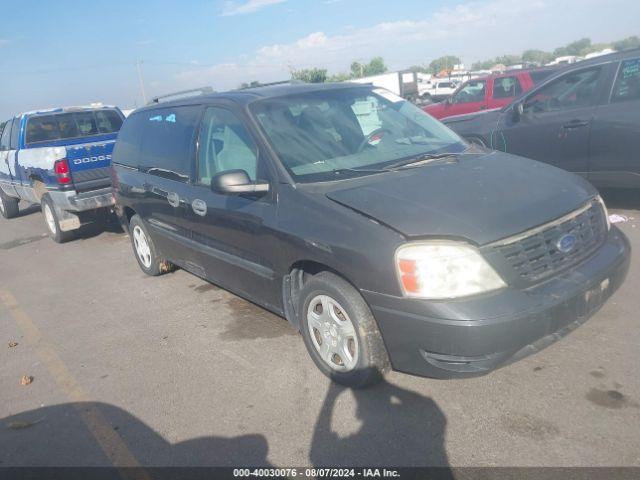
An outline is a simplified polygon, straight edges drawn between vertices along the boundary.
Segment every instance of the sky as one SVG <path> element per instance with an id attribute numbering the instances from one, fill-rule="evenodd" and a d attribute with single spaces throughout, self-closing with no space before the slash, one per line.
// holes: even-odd
<path id="1" fill-rule="evenodd" d="M 209 85 L 218 91 L 236 88 L 243 82 L 288 80 L 291 69 L 322 67 L 333 73 L 348 71 L 352 60 L 365 61 L 381 55 L 390 69 L 400 69 L 416 64 L 426 64 L 445 53 L 459 56 L 465 64 L 531 48 L 550 50 L 585 36 L 595 42 L 616 40 L 631 35 L 640 35 L 640 2 L 636 0 L 398 0 L 181 0 L 42 1 L 36 0 L 0 0 L 2 23 L 0 30 L 0 120 L 22 111 L 97 102 L 131 108 L 145 104 L 135 62 L 139 62 L 146 97 Z"/>

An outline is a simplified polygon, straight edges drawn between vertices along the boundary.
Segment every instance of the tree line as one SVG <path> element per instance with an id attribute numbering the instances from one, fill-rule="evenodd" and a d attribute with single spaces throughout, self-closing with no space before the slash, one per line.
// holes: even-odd
<path id="1" fill-rule="evenodd" d="M 349 72 L 344 72 L 332 75 L 329 75 L 327 69 L 319 68 L 299 69 L 291 71 L 291 79 L 301 81 L 307 83 L 313 83 L 336 82 L 347 81 L 352 79 L 366 77 L 385 73 L 389 70 L 382 57 L 375 57 L 368 62 L 362 63 L 358 61 L 352 61 Z M 256 87 L 262 84 L 257 81 L 253 81 L 248 83 L 242 83 L 240 87 L 243 88 Z"/>
<path id="2" fill-rule="evenodd" d="M 590 53 L 597 52 L 609 48 L 618 51 L 627 50 L 625 49 L 640 47 L 640 37 L 636 36 L 631 36 L 620 40 L 612 42 L 592 43 L 591 38 L 583 38 L 561 47 L 559 47 L 550 52 L 541 50 L 534 49 L 526 50 L 519 55 L 509 54 L 496 57 L 492 59 L 477 62 L 472 65 L 472 70 L 477 70 L 488 69 L 497 64 L 511 65 L 523 63 L 534 63 L 543 65 L 550 62 L 558 57 L 565 56 L 576 56 L 583 57 Z"/>
<path id="3" fill-rule="evenodd" d="M 618 51 L 640 47 L 640 36 L 632 36 L 613 42 L 593 43 L 590 38 L 583 38 L 550 51 L 535 49 L 526 50 L 520 54 L 506 54 L 471 64 L 471 70 L 487 70 L 497 64 L 502 64 L 507 66 L 525 63 L 544 65 L 561 56 L 582 56 L 608 48 Z M 427 65 L 415 65 L 409 68 L 416 72 L 436 74 L 442 71 L 450 71 L 454 65 L 462 63 L 459 57 L 452 55 L 446 55 L 434 60 Z"/>
<path id="4" fill-rule="evenodd" d="M 640 47 L 640 36 L 630 36 L 614 42 L 592 43 L 591 38 L 583 38 L 557 48 L 552 51 L 547 51 L 536 49 L 529 49 L 519 54 L 505 54 L 494 58 L 473 63 L 471 67 L 472 70 L 486 70 L 497 64 L 512 65 L 526 63 L 531 63 L 543 65 L 558 57 L 570 55 L 581 56 L 607 48 L 611 48 L 617 51 Z M 291 75 L 292 79 L 309 83 L 338 82 L 381 74 L 389 71 L 382 57 L 375 57 L 367 63 L 352 62 L 349 72 L 345 72 L 332 75 L 328 75 L 328 70 L 323 68 L 315 68 L 292 70 Z M 437 74 L 443 71 L 451 71 L 454 66 L 462 63 L 461 59 L 454 55 L 445 55 L 433 60 L 428 64 L 410 66 L 408 70 L 421 73 Z M 243 83 L 241 87 L 258 86 L 260 82 Z"/>

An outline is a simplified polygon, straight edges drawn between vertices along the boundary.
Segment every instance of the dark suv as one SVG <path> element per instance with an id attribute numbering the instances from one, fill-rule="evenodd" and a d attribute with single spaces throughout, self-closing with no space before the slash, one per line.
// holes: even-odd
<path id="1" fill-rule="evenodd" d="M 325 374 L 342 384 L 361 386 L 375 382 L 389 368 L 418 375 L 437 377 L 463 376 L 484 372 L 545 345 L 585 321 L 621 284 L 629 267 L 630 247 L 624 235 L 609 223 L 605 206 L 593 187 L 581 178 L 548 165 L 470 145 L 421 110 L 386 90 L 350 84 L 326 85 L 281 85 L 215 94 L 151 105 L 134 112 L 125 122 L 117 140 L 113 162 L 113 182 L 118 214 L 130 233 L 135 257 L 144 272 L 155 276 L 179 266 L 285 317 L 302 335 L 312 359 Z"/>
<path id="2" fill-rule="evenodd" d="M 450 117 L 443 120 L 445 124 L 470 141 L 483 144 L 495 149 L 548 163 L 583 176 L 599 188 L 640 188 L 640 48 L 581 61 L 573 64 L 521 96 L 508 106 L 500 110 Z"/>

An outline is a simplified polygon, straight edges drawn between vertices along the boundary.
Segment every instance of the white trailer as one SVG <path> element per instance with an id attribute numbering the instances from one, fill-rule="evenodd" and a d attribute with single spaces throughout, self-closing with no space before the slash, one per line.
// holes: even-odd
<path id="1" fill-rule="evenodd" d="M 350 80 L 351 82 L 363 84 L 370 84 L 374 86 L 384 88 L 406 99 L 415 99 L 418 95 L 418 85 L 416 73 L 408 70 L 404 71 L 391 72 L 373 76 L 366 77 Z"/>

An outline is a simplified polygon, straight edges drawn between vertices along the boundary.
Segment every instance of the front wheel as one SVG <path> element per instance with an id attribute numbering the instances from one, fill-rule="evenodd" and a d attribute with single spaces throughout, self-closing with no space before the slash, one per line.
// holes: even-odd
<path id="1" fill-rule="evenodd" d="M 317 367 L 327 376 L 336 382 L 354 388 L 360 388 L 380 382 L 390 367 L 388 356 L 380 332 L 368 306 L 358 291 L 343 279 L 329 272 L 321 272 L 310 279 L 301 290 L 298 310 L 301 332 L 308 351 Z"/>
<path id="2" fill-rule="evenodd" d="M 0 213 L 4 218 L 9 219 L 16 217 L 19 212 L 19 200 L 8 196 L 0 187 Z"/>

